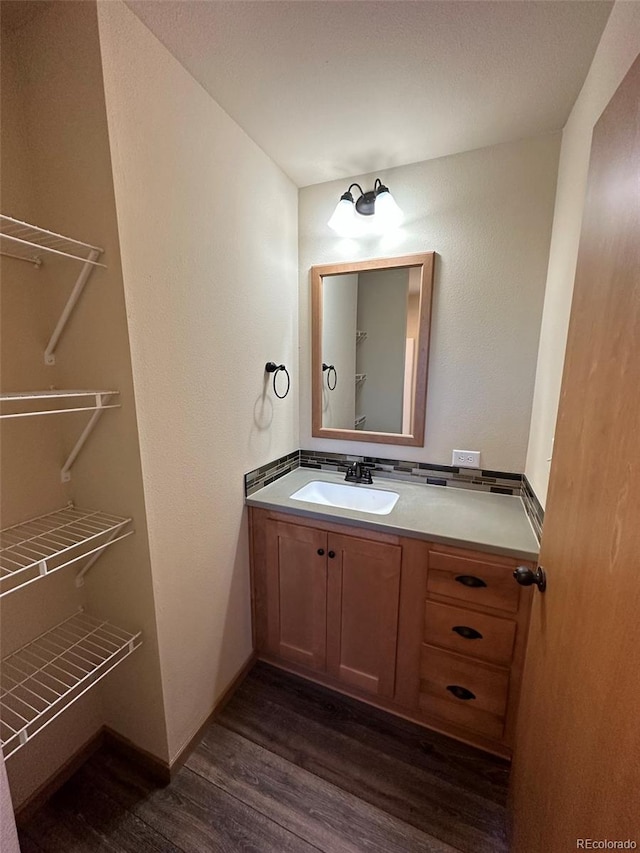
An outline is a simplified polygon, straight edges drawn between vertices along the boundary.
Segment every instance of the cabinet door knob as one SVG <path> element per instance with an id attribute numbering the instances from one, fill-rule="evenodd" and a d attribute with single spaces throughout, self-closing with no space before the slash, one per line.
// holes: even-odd
<path id="1" fill-rule="evenodd" d="M 455 577 L 455 581 L 463 585 L 468 587 L 477 588 L 486 587 L 487 583 L 479 577 L 467 575 L 460 575 Z"/>
<path id="2" fill-rule="evenodd" d="M 329 550 L 331 551 L 328 551 L 328 557 L 332 559 L 335 557 L 335 553 L 333 550 Z"/>
<path id="3" fill-rule="evenodd" d="M 468 700 L 475 699 L 476 697 L 474 693 L 466 688 L 458 685 L 449 685 L 445 688 L 452 693 L 456 698 L 467 701 Z"/>
<path id="4" fill-rule="evenodd" d="M 483 635 L 477 630 L 467 626 L 452 626 L 452 631 L 456 633 L 463 638 L 470 640 L 478 639 L 482 639 Z"/>
<path id="5" fill-rule="evenodd" d="M 546 589 L 546 575 L 544 570 L 542 567 L 538 567 L 535 572 L 525 566 L 518 566 L 513 573 L 514 578 L 520 585 L 524 586 L 537 585 L 540 592 L 544 592 Z"/>
<path id="6" fill-rule="evenodd" d="M 323 548 L 319 548 L 317 551 L 317 554 L 320 556 L 324 556 L 325 552 Z"/>

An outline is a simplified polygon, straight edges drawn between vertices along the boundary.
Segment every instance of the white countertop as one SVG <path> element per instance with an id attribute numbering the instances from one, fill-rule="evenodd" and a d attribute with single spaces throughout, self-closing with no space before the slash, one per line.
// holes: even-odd
<path id="1" fill-rule="evenodd" d="M 374 476 L 373 487 L 398 493 L 400 497 L 397 503 L 388 515 L 379 515 L 292 500 L 290 496 L 310 481 L 344 483 L 344 475 L 315 469 L 299 468 L 245 498 L 248 506 L 285 512 L 319 520 L 341 521 L 353 526 L 500 554 L 517 558 L 535 561 L 538 556 L 539 546 L 520 497 L 450 487 L 415 484 Z M 368 488 L 355 484 L 353 488 Z"/>

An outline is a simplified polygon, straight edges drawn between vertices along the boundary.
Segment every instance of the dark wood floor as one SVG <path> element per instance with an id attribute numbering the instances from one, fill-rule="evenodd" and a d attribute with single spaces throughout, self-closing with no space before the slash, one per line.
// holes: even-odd
<path id="1" fill-rule="evenodd" d="M 453 853 L 505 853 L 504 821 L 508 764 L 498 759 L 259 663 L 251 672 L 169 787 L 155 788 L 144 775 L 110 752 L 100 750 L 20 831 L 22 853 L 152 853 L 196 853 L 250 851 L 257 853 L 401 853 Z"/>

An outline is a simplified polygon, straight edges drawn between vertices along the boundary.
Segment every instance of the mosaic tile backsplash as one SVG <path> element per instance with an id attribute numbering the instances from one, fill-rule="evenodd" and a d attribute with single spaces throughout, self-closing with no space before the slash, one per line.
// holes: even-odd
<path id="1" fill-rule="evenodd" d="M 244 478 L 245 484 L 245 495 L 248 496 L 300 466 L 300 451 L 297 450 L 264 465 L 246 474 Z"/>
<path id="2" fill-rule="evenodd" d="M 526 475 L 523 475 L 521 497 L 526 511 L 538 540 L 540 543 L 542 529 L 544 518 L 544 511 Z"/>
<path id="3" fill-rule="evenodd" d="M 443 486 L 517 496 L 521 497 L 535 533 L 539 541 L 544 516 L 544 512 L 527 478 L 523 474 L 480 469 L 472 469 L 376 457 L 307 450 L 298 450 L 264 465 L 245 475 L 245 494 L 248 496 L 282 476 L 299 467 L 335 472 L 344 471 L 348 465 L 355 461 L 363 461 L 375 466 L 372 473 L 378 478 L 405 481 L 419 484 Z"/>
<path id="4" fill-rule="evenodd" d="M 342 470 L 353 461 L 363 461 L 375 466 L 373 473 L 377 478 L 403 480 L 409 482 L 469 489 L 513 495 L 519 495 L 522 482 L 522 475 L 484 470 L 468 469 L 427 463 L 406 461 L 377 457 L 328 453 L 324 451 L 310 451 L 300 450 L 300 467 L 332 471 Z"/>

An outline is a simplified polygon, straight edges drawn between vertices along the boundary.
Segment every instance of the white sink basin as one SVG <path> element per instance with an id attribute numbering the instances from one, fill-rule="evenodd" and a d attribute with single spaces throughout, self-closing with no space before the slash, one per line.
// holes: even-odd
<path id="1" fill-rule="evenodd" d="M 340 508 L 383 515 L 390 513 L 400 496 L 394 492 L 361 485 L 339 484 L 322 481 L 312 481 L 291 495 L 291 499 Z"/>

